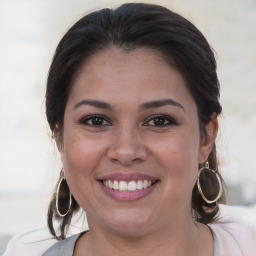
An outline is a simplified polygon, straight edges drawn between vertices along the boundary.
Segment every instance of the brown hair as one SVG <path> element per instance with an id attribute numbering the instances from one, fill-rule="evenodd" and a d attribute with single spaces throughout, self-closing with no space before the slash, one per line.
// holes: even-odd
<path id="1" fill-rule="evenodd" d="M 216 63 L 213 52 L 206 39 L 196 27 L 186 19 L 166 8 L 157 5 L 137 3 L 123 4 L 116 9 L 103 9 L 88 14 L 75 23 L 67 32 L 61 40 L 56 50 L 49 72 L 46 94 L 46 114 L 52 132 L 57 125 L 61 133 L 63 126 L 63 120 L 65 108 L 76 72 L 92 55 L 111 46 L 115 46 L 127 50 L 132 50 L 138 48 L 149 48 L 158 51 L 168 63 L 182 74 L 186 81 L 186 85 L 197 105 L 201 137 L 207 136 L 205 126 L 211 119 L 213 113 L 220 114 L 222 110 L 219 100 L 219 83 L 216 71 Z M 56 197 L 54 193 L 48 212 L 48 225 L 51 232 L 57 239 L 64 239 L 66 231 L 74 213 L 78 211 L 79 206 L 73 197 L 71 209 L 65 217 L 59 218 L 55 209 Z M 192 207 L 195 217 L 199 222 L 208 223 L 214 220 L 219 209 L 218 202 L 209 204 L 203 200 L 195 185 L 192 194 Z M 210 167 L 218 172 L 218 167 L 215 144 L 208 159 Z M 67 196 L 69 192 L 67 187 L 61 193 L 63 204 L 68 204 Z M 54 228 L 54 220 L 59 221 L 58 232 Z"/>

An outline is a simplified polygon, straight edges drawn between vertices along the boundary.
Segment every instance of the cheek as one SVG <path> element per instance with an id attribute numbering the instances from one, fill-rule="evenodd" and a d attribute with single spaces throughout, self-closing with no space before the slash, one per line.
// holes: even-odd
<path id="1" fill-rule="evenodd" d="M 87 167 L 88 167 L 95 163 L 101 149 L 102 148 L 100 143 L 95 143 L 95 140 L 89 138 L 88 136 L 86 137 L 80 132 L 81 133 L 74 131 L 72 133 L 68 132 L 66 136 L 64 134 L 64 144 L 63 157 L 63 161 L 67 170 L 65 171 L 71 172 L 78 173 L 83 170 L 84 171 L 86 171 Z"/>
<path id="2" fill-rule="evenodd" d="M 167 140 L 161 144 L 158 144 L 155 149 L 155 155 L 157 155 L 158 163 L 164 168 L 165 172 L 164 172 L 168 177 L 166 180 L 169 184 L 170 187 L 177 186 L 179 183 L 181 188 L 185 186 L 191 190 L 195 183 L 197 177 L 198 167 L 199 141 L 199 135 L 193 132 L 187 133 L 183 132 L 183 136 L 181 132 L 180 136 L 176 136 Z"/>
<path id="3" fill-rule="evenodd" d="M 75 195 L 80 193 L 81 189 L 86 191 L 90 189 L 91 180 L 95 179 L 94 174 L 94 170 L 96 170 L 99 162 L 99 158 L 103 155 L 103 151 L 101 143 L 95 143 L 95 141 L 89 138 L 85 139 L 85 137 L 74 132 L 73 135 L 64 137 L 64 148 L 62 156 L 63 163 L 67 178 L 69 184 L 72 192 Z"/>

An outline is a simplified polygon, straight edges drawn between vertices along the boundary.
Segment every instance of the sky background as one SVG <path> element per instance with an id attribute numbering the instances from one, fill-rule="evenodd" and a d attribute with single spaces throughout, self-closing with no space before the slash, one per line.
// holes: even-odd
<path id="1" fill-rule="evenodd" d="M 5 233 L 11 234 L 41 226 L 46 225 L 46 214 L 48 201 L 61 167 L 58 152 L 51 138 L 44 112 L 44 95 L 48 69 L 57 44 L 65 32 L 72 24 L 86 13 L 101 7 L 114 7 L 125 1 L 40 0 L 34 1 L 16 0 L 0 0 L 0 234 Z M 202 31 L 216 52 L 219 78 L 221 86 L 221 102 L 223 106 L 223 112 L 220 122 L 220 132 L 217 142 L 221 171 L 228 188 L 228 201 L 232 204 L 248 204 L 256 202 L 256 72 L 256 0 L 171 0 L 169 1 L 146 1 L 164 5 L 188 18 Z"/>

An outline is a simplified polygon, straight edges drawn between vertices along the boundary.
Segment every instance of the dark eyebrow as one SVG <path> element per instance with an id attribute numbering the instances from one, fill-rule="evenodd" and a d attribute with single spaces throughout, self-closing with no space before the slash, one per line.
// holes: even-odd
<path id="1" fill-rule="evenodd" d="M 147 102 L 141 105 L 140 108 L 141 110 L 145 110 L 151 108 L 156 108 L 161 107 L 167 105 L 175 106 L 180 108 L 185 111 L 185 109 L 183 105 L 171 99 L 165 99 L 161 100 L 157 100 L 149 102 Z"/>
<path id="2" fill-rule="evenodd" d="M 83 99 L 85 100 L 82 100 L 76 104 L 73 108 L 73 110 L 74 110 L 83 105 L 87 105 L 103 109 L 111 110 L 113 108 L 107 103 L 102 101 L 96 100 L 89 100 Z"/>

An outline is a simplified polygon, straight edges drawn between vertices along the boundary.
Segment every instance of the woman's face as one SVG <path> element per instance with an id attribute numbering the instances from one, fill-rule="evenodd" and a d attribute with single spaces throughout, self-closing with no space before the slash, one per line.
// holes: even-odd
<path id="1" fill-rule="evenodd" d="M 198 117 L 196 105 L 186 87 L 182 75 L 167 64 L 156 52 L 146 49 L 139 49 L 127 52 L 113 47 L 93 55 L 87 63 L 82 67 L 75 80 L 65 110 L 62 142 L 57 141 L 61 155 L 68 183 L 72 193 L 80 205 L 86 212 L 90 228 L 100 228 L 126 234 L 143 234 L 187 220 L 191 220 L 191 200 L 192 190 L 197 178 L 198 164 L 207 160 L 214 138 L 200 142 L 200 137 Z M 211 138 L 213 122 L 209 123 L 207 130 Z M 56 129 L 56 139 L 59 131 Z"/>

